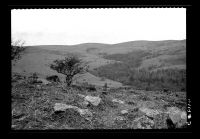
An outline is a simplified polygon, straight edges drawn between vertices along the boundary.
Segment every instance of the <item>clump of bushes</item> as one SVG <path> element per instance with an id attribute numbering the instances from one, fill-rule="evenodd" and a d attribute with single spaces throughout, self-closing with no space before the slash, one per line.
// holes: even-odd
<path id="1" fill-rule="evenodd" d="M 38 81 L 37 82 L 38 76 L 39 75 L 35 72 L 33 73 L 32 74 L 32 75 L 28 77 L 28 82 L 31 83 L 37 83 Z"/>

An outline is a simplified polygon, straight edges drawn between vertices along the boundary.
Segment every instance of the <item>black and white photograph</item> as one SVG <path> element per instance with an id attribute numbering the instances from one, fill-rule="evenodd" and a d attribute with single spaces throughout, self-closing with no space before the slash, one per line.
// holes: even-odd
<path id="1" fill-rule="evenodd" d="M 178 8 L 71 8 L 61 9 L 11 9 L 11 130 L 18 130 L 114 130 L 119 129 L 137 130 L 146 131 L 162 129 L 188 129 L 186 74 L 186 8 Z"/>

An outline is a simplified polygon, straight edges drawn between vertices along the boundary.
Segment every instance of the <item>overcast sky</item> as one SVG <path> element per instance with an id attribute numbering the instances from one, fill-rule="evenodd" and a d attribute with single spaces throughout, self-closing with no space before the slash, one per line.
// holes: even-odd
<path id="1" fill-rule="evenodd" d="M 11 11 L 11 22 L 12 39 L 21 39 L 26 41 L 26 45 L 51 45 L 55 44 L 60 45 L 71 45 L 83 43 L 106 43 L 111 44 L 129 41 L 140 40 L 179 40 L 186 39 L 186 8 L 136 8 L 130 9 L 125 9 L 50 9 L 14 10 Z"/>

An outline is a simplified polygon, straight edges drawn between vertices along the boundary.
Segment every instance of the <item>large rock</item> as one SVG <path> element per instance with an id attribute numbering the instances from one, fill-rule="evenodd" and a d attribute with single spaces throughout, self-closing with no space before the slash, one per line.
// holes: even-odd
<path id="1" fill-rule="evenodd" d="M 167 113 L 168 113 L 170 118 L 173 122 L 175 124 L 179 127 L 185 124 L 187 119 L 187 115 L 185 111 L 181 111 L 179 108 L 175 107 L 168 107 L 167 110 L 168 110 Z"/>
<path id="2" fill-rule="evenodd" d="M 79 112 L 80 115 L 89 120 L 91 120 L 93 114 L 87 109 L 81 109 L 75 106 L 65 104 L 61 103 L 55 103 L 54 110 L 55 111 L 66 111 L 68 109 L 73 109 L 78 112 Z"/>
<path id="3" fill-rule="evenodd" d="M 99 97 L 90 96 L 86 96 L 85 99 L 85 101 L 87 101 L 92 104 L 92 105 L 97 106 L 100 104 L 101 100 L 101 98 Z"/>

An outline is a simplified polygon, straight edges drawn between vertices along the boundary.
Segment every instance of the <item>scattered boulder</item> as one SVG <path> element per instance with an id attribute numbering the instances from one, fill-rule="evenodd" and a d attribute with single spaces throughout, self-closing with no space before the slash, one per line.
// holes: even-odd
<path id="1" fill-rule="evenodd" d="M 62 111 L 60 112 L 65 111 L 68 109 L 72 109 L 76 111 L 83 117 L 88 120 L 91 120 L 92 116 L 92 113 L 87 109 L 81 109 L 75 106 L 65 104 L 61 103 L 55 103 L 54 110 L 55 112 Z"/>
<path id="2" fill-rule="evenodd" d="M 112 102 L 116 102 L 121 104 L 125 104 L 123 103 L 125 102 L 117 99 L 113 99 Z"/>
<path id="3" fill-rule="evenodd" d="M 101 100 L 101 98 L 99 97 L 89 96 L 87 96 L 83 99 L 86 99 L 84 100 L 95 106 L 98 106 L 100 104 Z"/>
<path id="4" fill-rule="evenodd" d="M 180 127 L 185 124 L 187 120 L 187 116 L 185 111 L 181 111 L 179 108 L 175 107 L 169 107 L 166 109 L 168 109 L 167 113 L 169 114 L 169 118 L 171 119 L 173 123 L 177 125 L 177 127 Z"/>
<path id="5" fill-rule="evenodd" d="M 122 109 L 121 114 L 127 114 L 128 112 L 128 110 L 123 110 Z"/>

